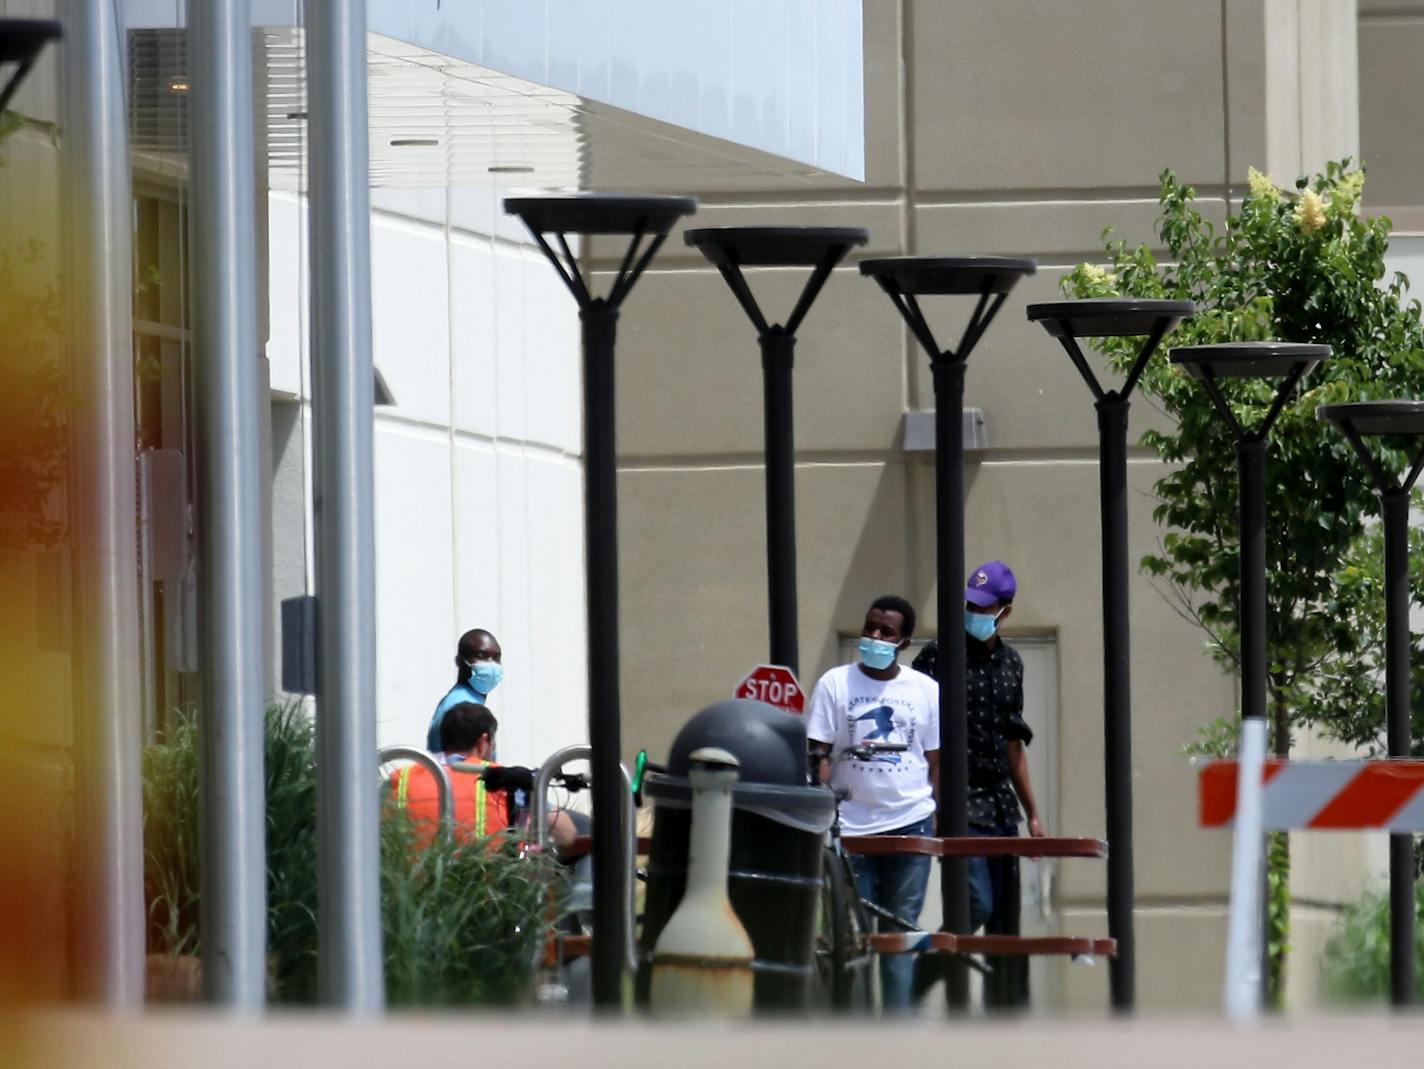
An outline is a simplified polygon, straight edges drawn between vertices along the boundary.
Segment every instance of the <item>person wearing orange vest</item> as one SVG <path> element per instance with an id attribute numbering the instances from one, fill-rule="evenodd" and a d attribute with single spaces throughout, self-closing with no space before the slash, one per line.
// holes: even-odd
<path id="1" fill-rule="evenodd" d="M 453 800 L 454 833 L 461 838 L 485 838 L 497 834 L 512 824 L 510 797 L 512 788 L 533 789 L 533 772 L 525 768 L 501 766 L 492 761 L 498 723 L 492 712 L 482 705 L 466 702 L 452 706 L 440 720 L 442 752 L 437 757 L 445 765 L 475 766 L 483 770 L 477 775 L 452 768 L 449 776 Z M 411 766 L 399 770 L 390 783 L 397 805 L 409 814 L 421 845 L 429 844 L 439 823 L 439 792 L 434 776 L 422 766 Z M 549 825 L 554 846 L 562 848 L 572 843 L 576 833 L 569 814 L 557 810 L 549 814 Z"/>

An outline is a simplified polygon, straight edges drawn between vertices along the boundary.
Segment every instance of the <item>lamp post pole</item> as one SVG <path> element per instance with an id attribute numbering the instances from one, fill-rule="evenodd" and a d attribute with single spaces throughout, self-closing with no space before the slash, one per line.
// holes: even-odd
<path id="1" fill-rule="evenodd" d="M 593 811 L 593 996 L 596 1009 L 610 1013 L 622 1008 L 627 944 L 626 890 L 631 874 L 624 825 L 625 786 L 621 764 L 614 356 L 619 308 L 677 220 L 696 209 L 693 198 L 607 194 L 568 194 L 505 199 L 504 211 L 521 219 L 578 304 L 582 324 L 585 511 L 589 717 Z M 594 297 L 567 239 L 570 234 L 627 235 L 631 240 L 607 297 Z"/>
<path id="2" fill-rule="evenodd" d="M 1031 304 L 1026 314 L 1059 340 L 1095 398 L 1099 429 L 1104 675 L 1105 816 L 1108 844 L 1108 932 L 1116 941 L 1117 953 L 1110 963 L 1111 1002 L 1116 1011 L 1130 1011 L 1135 1005 L 1135 966 L 1133 833 L 1130 638 L 1127 506 L 1127 438 L 1130 397 L 1147 364 L 1168 331 L 1195 311 L 1191 301 L 1139 300 L 1107 298 Z M 1103 389 L 1077 342 L 1078 337 L 1146 337 L 1120 389 Z"/>
<path id="3" fill-rule="evenodd" d="M 757 331 L 763 368 L 764 420 L 765 513 L 767 553 L 770 662 L 799 672 L 795 515 L 795 458 L 793 404 L 793 372 L 796 332 L 834 268 L 852 248 L 869 240 L 866 229 L 837 227 L 727 227 L 690 230 L 685 235 L 686 244 L 699 249 L 719 271 Z M 770 325 L 743 276 L 742 267 L 810 267 L 813 271 L 785 323 Z"/>
<path id="4" fill-rule="evenodd" d="M 1245 342 L 1175 348 L 1168 354 L 1172 363 L 1200 381 L 1234 438 L 1238 457 L 1240 528 L 1240 627 L 1243 724 L 1238 783 L 1238 821 L 1233 846 L 1232 899 L 1227 952 L 1226 1009 L 1232 1016 L 1245 1020 L 1258 1014 L 1262 1003 L 1264 850 L 1259 801 L 1266 745 L 1267 709 L 1266 464 L 1269 434 L 1301 378 L 1331 353 L 1329 346 L 1268 342 Z M 1221 388 L 1222 379 L 1280 380 L 1272 405 L 1258 425 L 1249 428 L 1239 420 Z"/>
<path id="5" fill-rule="evenodd" d="M 1424 445 L 1419 446 L 1410 468 L 1401 482 L 1381 466 L 1365 444 L 1365 436 L 1389 435 L 1404 436 L 1417 443 L 1424 443 L 1424 401 L 1400 400 L 1323 406 L 1317 409 L 1318 418 L 1332 422 L 1349 440 L 1367 469 L 1381 502 L 1384 535 L 1386 723 L 1388 755 L 1394 759 L 1412 756 L 1410 633 L 1409 510 L 1414 488 L 1424 466 Z M 1412 1006 L 1416 999 L 1416 979 L 1414 970 L 1415 872 L 1413 836 L 1408 834 L 1390 835 L 1389 862 L 1391 1001 L 1396 1006 Z"/>
<path id="6" fill-rule="evenodd" d="M 968 835 L 967 686 L 966 646 L 962 626 L 964 606 L 964 461 L 962 415 L 967 360 L 1018 281 L 1036 270 L 1035 260 L 992 257 L 910 256 L 864 260 L 859 264 L 862 274 L 875 279 L 893 303 L 931 362 L 935 397 L 935 453 L 938 650 L 936 673 L 939 688 L 940 734 L 939 835 L 960 837 Z M 971 296 L 978 299 L 957 348 L 944 346 L 937 340 L 919 304 L 919 298 L 933 295 Z M 944 929 L 956 933 L 969 933 L 968 858 L 954 856 L 940 862 Z M 965 965 L 956 958 L 945 966 L 946 999 L 949 1005 L 962 1010 L 968 1004 L 968 977 Z"/>

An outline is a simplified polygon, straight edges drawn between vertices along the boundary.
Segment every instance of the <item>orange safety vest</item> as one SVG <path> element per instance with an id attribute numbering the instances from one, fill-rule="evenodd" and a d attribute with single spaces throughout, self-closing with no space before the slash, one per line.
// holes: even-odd
<path id="1" fill-rule="evenodd" d="M 454 803 L 454 834 L 462 838 L 491 836 L 510 825 L 507 793 L 501 790 L 488 791 L 481 776 L 450 770 L 449 775 Z M 398 771 L 391 782 L 397 805 L 409 813 L 418 831 L 422 845 L 428 844 L 439 821 L 439 802 L 438 785 L 433 775 L 422 766 L 412 765 Z M 493 763 L 469 759 L 463 763 L 478 765 L 484 768 L 497 767 Z"/>

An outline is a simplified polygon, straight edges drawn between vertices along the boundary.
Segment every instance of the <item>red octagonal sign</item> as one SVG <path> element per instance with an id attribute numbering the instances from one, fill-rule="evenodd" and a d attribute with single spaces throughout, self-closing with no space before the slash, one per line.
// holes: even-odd
<path id="1" fill-rule="evenodd" d="M 786 666 L 762 664 L 758 666 L 740 682 L 734 694 L 735 698 L 759 700 L 798 715 L 804 713 L 806 697 L 794 673 Z"/>

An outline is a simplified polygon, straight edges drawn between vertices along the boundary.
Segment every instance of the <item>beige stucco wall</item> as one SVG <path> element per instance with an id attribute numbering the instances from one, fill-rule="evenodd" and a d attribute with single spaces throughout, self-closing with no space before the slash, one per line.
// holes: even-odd
<path id="1" fill-rule="evenodd" d="M 1219 218 L 1244 184 L 1247 166 L 1355 152 L 1349 118 L 1301 118 L 1331 79 L 1353 80 L 1352 64 L 1332 64 L 1337 7 L 1300 0 L 1192 0 L 1147 6 L 1130 0 L 1065 5 L 1054 0 L 865 0 L 867 183 L 826 182 L 797 193 L 705 189 L 694 225 L 810 223 L 867 225 L 870 254 L 995 253 L 1036 256 L 1040 272 L 1016 290 L 970 363 L 966 403 L 984 410 L 990 447 L 968 465 L 967 562 L 999 555 L 1016 567 L 1022 588 L 1010 630 L 1057 636 L 1060 803 L 1047 822 L 1059 834 L 1103 835 L 1102 668 L 1096 423 L 1089 393 L 1057 345 L 1023 316 L 1025 303 L 1057 297 L 1061 275 L 1080 259 L 1098 257 L 1105 225 L 1131 241 L 1152 241 L 1158 173 L 1168 166 L 1196 186 L 1204 210 Z M 624 310 L 618 351 L 624 747 L 662 753 L 683 721 L 704 704 L 722 698 L 767 650 L 760 370 L 754 334 L 720 278 L 674 235 Z M 801 673 L 807 687 L 836 660 L 839 638 L 857 632 L 867 600 L 883 591 L 905 592 L 923 611 L 923 632 L 935 628 L 932 460 L 902 450 L 904 412 L 933 406 L 927 364 L 883 295 L 849 266 L 835 273 L 801 331 L 795 372 Z M 1195 780 L 1181 750 L 1200 726 L 1234 708 L 1234 685 L 1202 653 L 1202 638 L 1142 576 L 1133 574 L 1132 603 L 1135 822 L 1139 991 L 1144 1009 L 1219 1005 L 1230 836 L 1196 828 Z M 1358 885 L 1338 873 L 1364 864 L 1357 844 L 1339 852 L 1322 839 L 1301 850 L 1296 891 L 1313 904 L 1340 901 Z M 1057 891 L 1064 931 L 1101 931 L 1105 873 L 1101 864 L 1063 863 Z M 1157 463 L 1139 448 L 1131 455 L 1131 553 L 1139 559 L 1160 536 L 1150 516 Z M 1107 968 L 1064 968 L 1054 985 L 1064 1009 L 1099 1009 L 1107 1004 Z M 747 275 L 773 322 L 788 312 L 804 272 L 759 269 Z M 956 340 L 971 305 L 940 297 L 928 309 L 945 340 Z M 1311 959 L 1326 926 L 1316 910 L 1300 932 Z M 1161 420 L 1145 401 L 1132 411 L 1134 435 Z M 593 243 L 590 254 L 604 271 L 617 265 L 612 245 Z"/>

